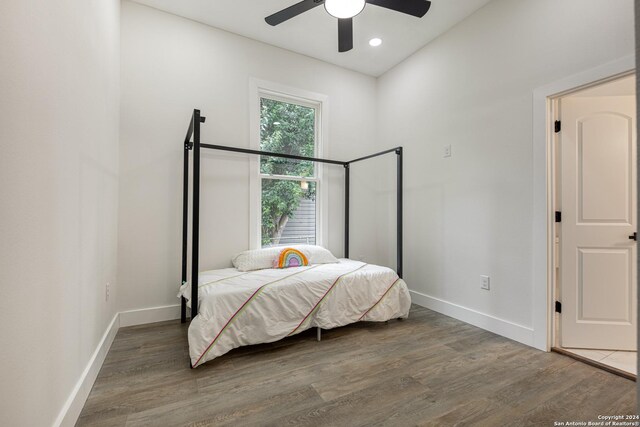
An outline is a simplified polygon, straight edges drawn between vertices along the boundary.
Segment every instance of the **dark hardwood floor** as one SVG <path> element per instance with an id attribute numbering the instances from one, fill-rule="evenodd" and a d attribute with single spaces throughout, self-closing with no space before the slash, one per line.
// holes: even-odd
<path id="1" fill-rule="evenodd" d="M 554 421 L 596 421 L 598 415 L 633 414 L 636 407 L 635 383 L 559 354 L 541 352 L 421 307 L 413 306 L 409 320 L 384 323 L 362 323 L 324 332 L 322 342 L 315 341 L 315 329 L 276 343 L 237 349 L 194 370 L 189 369 L 186 326 L 174 321 L 120 329 L 78 421 L 79 426 L 197 426 L 220 425 L 247 426 L 407 426 L 420 425 L 553 426 Z"/>

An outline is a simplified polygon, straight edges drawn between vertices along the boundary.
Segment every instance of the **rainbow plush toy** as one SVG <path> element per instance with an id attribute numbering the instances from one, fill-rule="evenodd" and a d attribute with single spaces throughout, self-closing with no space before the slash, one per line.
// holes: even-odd
<path id="1" fill-rule="evenodd" d="M 293 248 L 284 248 L 280 253 L 277 259 L 275 260 L 274 267 L 282 269 L 283 268 L 305 266 L 309 265 L 307 257 L 300 251 Z"/>

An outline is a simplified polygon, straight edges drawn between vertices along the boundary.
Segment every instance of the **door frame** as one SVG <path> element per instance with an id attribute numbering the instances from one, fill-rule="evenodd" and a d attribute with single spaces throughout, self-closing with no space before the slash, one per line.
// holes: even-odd
<path id="1" fill-rule="evenodd" d="M 552 175 L 553 191 L 552 198 L 555 204 L 554 209 L 555 212 L 562 211 L 562 223 L 554 222 L 554 240 L 560 242 L 560 244 L 556 243 L 552 247 L 555 252 L 553 257 L 554 261 L 553 276 L 554 281 L 552 289 L 553 301 L 562 301 L 562 312 L 567 313 L 571 312 L 571 305 L 579 312 L 577 301 L 568 300 L 569 295 L 577 296 L 579 292 L 575 287 L 575 283 L 565 283 L 563 279 L 569 277 L 565 275 L 571 270 L 578 266 L 578 262 L 575 258 L 575 266 L 567 270 L 567 264 L 563 263 L 571 261 L 563 259 L 561 254 L 568 255 L 567 247 L 563 247 L 568 243 L 563 238 L 564 228 L 575 222 L 575 219 L 567 218 L 570 208 L 564 203 L 575 204 L 575 201 L 571 203 L 571 197 L 567 199 L 562 193 L 562 188 L 567 189 L 564 179 L 566 178 L 564 167 L 569 164 L 564 160 L 561 160 L 560 153 L 567 153 L 565 149 L 560 144 L 568 136 L 568 132 L 572 132 L 571 127 L 575 127 L 575 123 L 567 123 L 566 127 L 564 121 L 569 119 L 564 115 L 568 111 L 565 102 L 569 102 L 576 93 L 579 93 L 585 89 L 579 89 L 556 97 L 552 97 L 552 113 L 555 120 L 563 120 L 562 132 L 553 132 L 552 161 Z M 580 329 L 590 335 L 600 328 L 610 328 L 610 332 L 613 332 L 612 326 L 605 326 L 603 323 L 598 326 L 591 325 L 587 326 L 579 326 L 579 322 L 574 324 L 575 319 L 572 320 L 565 317 L 569 314 L 562 315 L 552 312 L 552 334 L 551 338 L 552 348 L 565 348 L 569 347 L 582 348 L 590 348 L 584 342 L 585 346 L 577 345 L 569 345 L 568 340 L 576 341 L 576 336 L 581 334 Z M 601 339 L 609 343 L 608 346 L 602 347 L 603 342 L 598 342 L 600 339 L 591 342 L 591 344 L 597 344 L 601 347 L 590 347 L 593 348 L 627 350 L 636 349 L 636 344 L 637 323 L 634 315 L 633 323 L 635 323 L 636 327 L 627 328 L 625 334 L 630 333 L 633 329 L 633 338 L 629 338 L 631 341 L 623 340 L 616 345 L 610 340 L 619 340 L 620 336 L 616 334 L 611 335 L 607 333 L 611 338 L 602 337 Z M 606 110 L 618 113 L 623 113 L 615 109 L 619 104 L 616 102 L 613 103 L 609 100 L 602 99 L 594 101 L 585 101 L 591 98 L 573 98 L 575 102 L 589 102 L 590 108 L 596 108 L 589 111 L 595 114 Z M 632 77 L 635 83 L 635 72 L 625 73 L 617 77 L 597 82 L 587 87 L 598 87 L 625 79 L 629 80 Z M 636 210 L 634 210 L 632 216 L 634 216 L 629 232 L 624 235 L 624 242 L 628 242 L 626 238 L 628 234 L 632 234 L 637 228 L 635 214 Z M 605 246 L 611 249 L 630 249 L 626 243 L 621 247 L 615 245 L 621 242 L 616 240 L 616 244 L 610 243 L 614 246 Z M 567 333 L 567 329 L 566 323 L 573 324 L 577 335 L 573 335 L 571 332 Z M 577 239 L 579 235 L 580 221 L 575 224 L 574 237 Z M 625 96 L 624 105 L 628 106 L 629 98 L 633 98 L 633 108 L 635 111 L 635 94 L 633 97 Z M 636 162 L 633 162 L 631 174 L 635 184 L 636 166 Z M 613 224 L 609 224 L 609 231 L 616 233 L 617 228 Z M 590 228 L 593 232 L 600 227 L 592 223 Z M 630 301 L 626 301 L 626 304 L 636 305 L 633 299 Z M 579 113 L 572 117 L 577 120 L 582 115 Z M 576 241 L 569 244 L 575 250 Z M 574 271 L 574 281 L 578 278 L 577 272 Z M 637 281 L 629 285 L 637 288 Z M 578 133 L 574 128 L 573 132 L 576 132 L 575 137 L 578 138 Z M 636 262 L 634 257 L 632 262 L 635 268 Z M 568 162 L 573 163 L 578 159 L 573 159 Z M 582 227 L 590 227 L 585 222 Z M 573 106 L 579 106 L 584 104 L 577 103 Z M 606 104 L 614 108 L 609 110 L 610 107 L 605 107 Z M 607 97 L 606 93 L 598 96 Z M 635 117 L 633 127 L 636 128 Z M 577 294 L 570 294 L 573 292 L 577 292 Z M 632 341 L 633 346 L 629 347 Z M 636 129 L 632 129 L 634 134 Z M 569 294 L 564 294 L 564 292 L 569 292 Z M 573 153 L 574 157 L 578 154 Z M 578 167 L 574 166 L 577 171 Z M 632 197 L 636 197 L 635 193 Z M 574 341 L 573 344 L 578 344 Z M 569 178 L 571 180 L 576 178 Z"/>
<path id="2" fill-rule="evenodd" d="M 619 59 L 568 77 L 535 89 L 533 95 L 533 202 L 532 245 L 533 347 L 549 352 L 554 342 L 555 315 L 554 311 L 556 282 L 554 270 L 555 266 L 555 157 L 553 149 L 556 136 L 552 128 L 557 115 L 557 99 L 573 92 L 633 74 L 636 70 L 635 55 L 630 55 Z"/>

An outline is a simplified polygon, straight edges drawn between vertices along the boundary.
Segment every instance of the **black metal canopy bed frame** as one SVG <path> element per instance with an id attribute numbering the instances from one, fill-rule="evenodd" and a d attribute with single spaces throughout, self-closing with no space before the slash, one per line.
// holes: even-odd
<path id="1" fill-rule="evenodd" d="M 205 122 L 205 117 L 201 116 L 200 110 L 194 109 L 184 142 L 183 185 L 182 261 L 182 284 L 187 281 L 188 218 L 189 166 L 189 151 L 193 151 L 192 218 L 191 300 L 191 320 L 198 314 L 199 241 L 200 170 L 200 149 L 207 149 L 297 160 L 337 165 L 343 166 L 345 172 L 344 241 L 344 257 L 349 258 L 350 184 L 350 165 L 354 163 L 395 152 L 397 160 L 397 262 L 396 273 L 402 279 L 403 253 L 402 249 L 403 243 L 403 148 L 400 146 L 348 161 L 308 157 L 234 147 L 200 143 L 200 125 Z M 181 297 L 181 320 L 184 324 L 187 319 L 187 298 Z"/>

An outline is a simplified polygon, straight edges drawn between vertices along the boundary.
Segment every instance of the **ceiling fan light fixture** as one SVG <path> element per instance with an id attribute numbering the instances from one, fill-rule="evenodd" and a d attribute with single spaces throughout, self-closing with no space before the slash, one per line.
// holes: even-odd
<path id="1" fill-rule="evenodd" d="M 324 5 L 327 12 L 331 15 L 335 17 L 340 19 L 344 19 L 351 18 L 359 14 L 364 8 L 366 4 L 366 0 L 325 0 Z"/>

